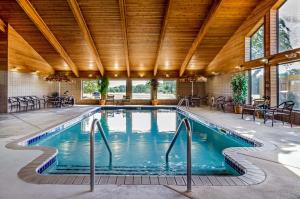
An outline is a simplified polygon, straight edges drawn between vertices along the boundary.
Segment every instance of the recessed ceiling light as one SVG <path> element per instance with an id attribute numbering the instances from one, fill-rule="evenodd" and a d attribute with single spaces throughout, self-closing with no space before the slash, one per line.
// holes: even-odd
<path id="1" fill-rule="evenodd" d="M 119 68 L 119 64 L 117 63 L 115 63 L 114 67 L 115 69 Z"/>
<path id="2" fill-rule="evenodd" d="M 94 64 L 93 63 L 89 63 L 89 68 L 93 68 Z"/>
<path id="3" fill-rule="evenodd" d="M 212 71 L 214 72 L 211 72 L 212 75 L 218 75 L 219 73 Z"/>

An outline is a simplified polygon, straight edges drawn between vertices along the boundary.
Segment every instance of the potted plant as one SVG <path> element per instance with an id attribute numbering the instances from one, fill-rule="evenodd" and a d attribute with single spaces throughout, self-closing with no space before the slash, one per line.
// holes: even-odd
<path id="1" fill-rule="evenodd" d="M 108 77 L 104 76 L 100 79 L 98 79 L 98 92 L 101 94 L 100 105 L 105 105 L 106 101 L 107 92 L 108 92 L 109 81 Z"/>
<path id="2" fill-rule="evenodd" d="M 159 83 L 157 79 L 152 79 L 147 83 L 151 86 L 152 90 L 151 88 L 152 92 L 152 99 L 151 101 L 152 105 L 158 105 L 157 94 L 157 90 Z"/>
<path id="3" fill-rule="evenodd" d="M 233 98 L 232 99 L 235 106 L 234 105 L 235 111 L 235 113 L 239 113 L 238 114 L 242 113 L 242 105 L 245 103 L 247 95 L 248 85 L 247 78 L 245 74 L 241 73 L 236 73 L 238 74 L 233 75 L 231 79 L 231 83 L 232 91 Z"/>

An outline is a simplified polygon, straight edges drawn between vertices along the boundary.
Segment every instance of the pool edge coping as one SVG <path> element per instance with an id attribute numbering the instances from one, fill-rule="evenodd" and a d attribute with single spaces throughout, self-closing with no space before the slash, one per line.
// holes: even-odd
<path id="1" fill-rule="evenodd" d="M 54 129 L 79 118 L 87 117 L 96 111 L 101 110 L 101 106 L 91 109 L 71 118 L 65 120 L 52 126 L 25 136 L 6 145 L 7 148 L 17 150 L 35 150 L 42 151 L 42 154 L 40 155 L 18 171 L 18 177 L 28 183 L 39 184 L 88 184 L 89 175 L 68 174 L 60 175 L 43 175 L 38 173 L 38 169 L 46 165 L 56 157 L 57 150 L 53 148 L 39 146 L 31 148 L 24 145 L 24 142 L 35 136 L 37 136 L 47 131 Z M 232 164 L 242 170 L 244 174 L 239 176 L 229 176 L 207 175 L 193 175 L 193 186 L 234 186 L 253 185 L 262 183 L 266 178 L 266 173 L 261 169 L 246 159 L 241 153 L 258 152 L 270 149 L 269 145 L 265 142 L 256 138 L 248 138 L 235 131 L 219 125 L 213 124 L 218 127 L 225 129 L 238 135 L 256 142 L 260 144 L 259 146 L 249 147 L 237 147 L 227 148 L 223 150 L 223 154 L 227 163 Z M 139 185 L 179 185 L 186 186 L 186 176 L 178 175 L 173 176 L 165 175 L 163 176 L 153 175 L 96 175 L 96 184 Z M 199 121 L 211 124 L 213 123 L 206 121 L 198 115 L 188 110 L 178 109 L 189 114 L 193 114 Z M 142 178 L 149 179 L 144 182 Z M 175 106 L 167 106 L 170 107 L 177 107 Z M 131 180 L 126 181 L 127 178 Z"/>

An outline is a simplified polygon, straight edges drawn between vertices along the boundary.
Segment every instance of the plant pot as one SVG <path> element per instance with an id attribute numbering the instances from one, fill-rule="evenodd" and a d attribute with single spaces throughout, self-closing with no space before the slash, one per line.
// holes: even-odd
<path id="1" fill-rule="evenodd" d="M 241 114 L 242 112 L 242 106 L 241 105 L 238 105 L 234 106 L 235 113 L 237 114 Z"/>
<path id="2" fill-rule="evenodd" d="M 102 99 L 99 101 L 99 104 L 103 106 L 104 105 L 106 104 L 106 100 Z"/>
<path id="3" fill-rule="evenodd" d="M 152 100 L 151 102 L 153 103 L 151 104 L 155 106 L 158 105 L 158 100 Z"/>

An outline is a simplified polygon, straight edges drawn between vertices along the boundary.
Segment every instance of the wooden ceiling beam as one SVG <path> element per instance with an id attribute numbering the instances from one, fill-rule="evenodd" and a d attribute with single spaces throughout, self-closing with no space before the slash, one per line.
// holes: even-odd
<path id="1" fill-rule="evenodd" d="M 220 7 L 221 7 L 222 2 L 224 2 L 224 0 L 215 0 L 209 12 L 209 13 L 201 26 L 201 27 L 197 35 L 197 36 L 193 42 L 180 68 L 180 71 L 179 76 L 181 77 L 186 69 L 192 57 L 197 49 L 197 48 L 202 41 L 207 32 L 209 28 L 212 24 Z"/>
<path id="2" fill-rule="evenodd" d="M 78 24 L 80 29 L 83 34 L 84 38 L 88 45 L 96 62 L 97 67 L 99 70 L 102 76 L 104 75 L 104 68 L 101 61 L 98 51 L 95 44 L 88 27 L 86 23 L 83 15 L 78 4 L 77 0 L 68 0 L 69 5 Z"/>
<path id="3" fill-rule="evenodd" d="M 121 20 L 122 30 L 123 37 L 124 51 L 125 61 L 127 72 L 127 76 L 130 77 L 130 71 L 129 54 L 128 47 L 127 30 L 126 12 L 126 1 L 124 0 L 119 0 L 119 4 Z"/>
<path id="4" fill-rule="evenodd" d="M 20 6 L 32 21 L 36 26 L 42 33 L 49 42 L 60 55 L 68 65 L 77 78 L 78 77 L 79 77 L 78 69 L 77 67 L 71 59 L 70 57 L 59 42 L 52 32 L 46 24 L 33 6 L 29 1 L 30 0 L 17 0 L 17 1 Z"/>
<path id="5" fill-rule="evenodd" d="M 6 24 L 1 18 L 0 20 L 0 31 L 5 32 L 6 32 L 7 26 L 6 28 Z"/>
<path id="6" fill-rule="evenodd" d="M 169 0 L 168 2 L 167 9 L 166 7 L 163 23 L 161 30 L 159 42 L 159 46 L 158 47 L 156 59 L 154 67 L 154 76 L 156 76 L 158 70 L 158 66 L 160 57 L 160 54 L 165 37 L 165 35 L 167 27 L 169 17 L 172 4 L 172 0 Z"/>

